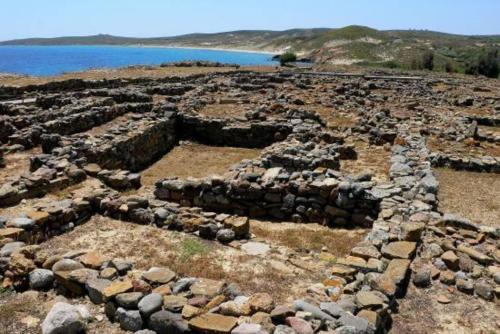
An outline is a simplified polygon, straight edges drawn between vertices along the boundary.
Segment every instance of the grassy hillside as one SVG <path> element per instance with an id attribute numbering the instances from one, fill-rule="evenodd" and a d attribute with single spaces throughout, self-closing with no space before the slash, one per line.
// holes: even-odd
<path id="1" fill-rule="evenodd" d="M 0 42 L 0 45 L 151 45 L 239 49 L 274 52 L 278 53 L 289 50 L 308 56 L 318 63 L 347 64 L 357 63 L 363 65 L 409 68 L 413 66 L 423 53 L 431 51 L 434 53 L 434 63 L 437 70 L 451 69 L 464 73 L 467 61 L 478 57 L 483 49 L 500 48 L 500 35 L 482 36 L 472 36 L 458 35 L 422 30 L 397 30 L 381 31 L 361 26 L 350 26 L 339 29 L 295 29 L 283 31 L 249 30 L 207 34 L 198 33 L 172 37 L 142 38 L 133 38 L 104 35 L 77 37 L 65 37 L 44 39 L 40 38 Z"/>

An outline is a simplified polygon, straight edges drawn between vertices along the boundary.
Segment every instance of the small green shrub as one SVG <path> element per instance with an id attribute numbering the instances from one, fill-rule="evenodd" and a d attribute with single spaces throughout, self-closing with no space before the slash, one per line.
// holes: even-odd
<path id="1" fill-rule="evenodd" d="M 182 254 L 181 256 L 186 259 L 190 258 L 196 255 L 201 255 L 207 253 L 208 249 L 204 244 L 199 241 L 195 239 L 188 239 L 182 242 Z"/>
<path id="2" fill-rule="evenodd" d="M 290 51 L 285 52 L 287 53 L 282 54 L 279 58 L 281 66 L 285 66 L 287 63 L 291 62 L 295 62 L 297 59 L 297 55 L 294 53 Z"/>
<path id="3" fill-rule="evenodd" d="M 498 78 L 500 71 L 500 64 L 499 50 L 495 48 L 496 49 L 490 49 L 484 50 L 478 55 L 470 59 L 466 62 L 465 71 L 466 74 L 479 75 L 483 75 L 492 78 Z"/>
<path id="4" fill-rule="evenodd" d="M 454 72 L 454 68 L 452 63 L 449 61 L 447 61 L 444 66 L 444 68 L 447 73 L 451 73 Z"/>
<path id="5" fill-rule="evenodd" d="M 428 50 L 429 51 L 425 51 L 422 55 L 422 68 L 425 69 L 432 71 L 434 68 L 434 54 L 432 51 Z"/>

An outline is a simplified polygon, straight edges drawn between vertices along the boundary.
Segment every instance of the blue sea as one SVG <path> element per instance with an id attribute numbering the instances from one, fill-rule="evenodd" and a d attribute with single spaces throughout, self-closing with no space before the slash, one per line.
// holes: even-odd
<path id="1" fill-rule="evenodd" d="M 275 65 L 270 54 L 257 53 L 173 48 L 114 46 L 0 46 L 0 73 L 10 73 L 43 76 L 57 75 L 62 73 L 104 68 L 117 68 L 132 65 L 157 65 L 162 63 L 192 60 L 200 60 L 243 65 Z"/>

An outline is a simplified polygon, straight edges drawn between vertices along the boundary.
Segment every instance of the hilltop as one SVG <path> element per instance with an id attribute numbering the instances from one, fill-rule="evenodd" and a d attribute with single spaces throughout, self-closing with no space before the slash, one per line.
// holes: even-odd
<path id="1" fill-rule="evenodd" d="M 319 28 L 315 29 L 294 29 L 282 31 L 258 30 L 246 30 L 216 33 L 199 33 L 170 37 L 139 38 L 123 37 L 102 34 L 93 36 L 76 36 L 52 38 L 33 38 L 0 42 L 0 45 L 148 45 L 172 47 L 188 47 L 253 50 L 280 53 L 286 50 L 291 50 L 303 56 L 309 57 L 317 63 L 370 65 L 390 67 L 410 67 L 414 59 L 429 49 L 435 53 L 434 61 L 437 69 L 443 70 L 448 66 L 459 72 L 463 72 L 468 59 L 475 57 L 485 48 L 496 48 L 500 46 L 500 35 L 471 36 L 459 35 L 423 30 L 378 30 L 361 26 L 348 26 L 340 29 Z"/>

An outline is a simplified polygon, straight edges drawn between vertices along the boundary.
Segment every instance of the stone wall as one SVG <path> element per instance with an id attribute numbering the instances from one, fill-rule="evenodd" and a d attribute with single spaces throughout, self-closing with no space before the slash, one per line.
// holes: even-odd
<path id="1" fill-rule="evenodd" d="M 431 156 L 431 162 L 434 167 L 444 167 L 451 168 L 457 170 L 463 170 L 479 172 L 500 173 L 500 159 L 495 157 L 484 156 L 480 158 L 471 157 L 463 156 L 451 155 L 440 153 L 433 153 Z"/>
<path id="2" fill-rule="evenodd" d="M 228 146 L 254 148 L 259 148 L 268 146 L 275 142 L 283 139 L 292 132 L 292 127 L 285 122 L 268 122 L 238 123 L 220 119 L 208 119 L 201 116 L 189 115 L 180 113 L 178 118 L 177 131 L 181 139 L 187 139 L 194 140 L 209 145 Z"/>

